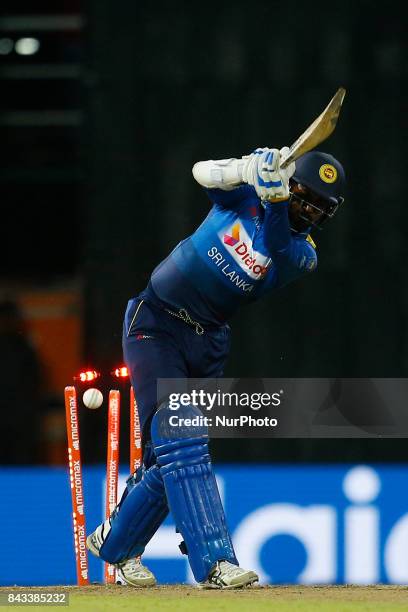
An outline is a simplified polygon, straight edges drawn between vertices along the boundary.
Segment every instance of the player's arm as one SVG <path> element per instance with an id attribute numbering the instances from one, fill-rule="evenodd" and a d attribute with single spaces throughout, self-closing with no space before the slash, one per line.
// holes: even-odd
<path id="1" fill-rule="evenodd" d="M 240 159 L 234 158 L 215 160 L 200 161 L 194 164 L 192 171 L 194 179 L 203 187 L 207 189 L 220 189 L 224 191 L 231 191 L 243 184 L 242 176 L 245 165 L 247 161 L 245 157 Z"/>
<path id="2" fill-rule="evenodd" d="M 315 249 L 309 241 L 304 236 L 293 237 L 289 224 L 288 211 L 288 200 L 284 201 L 265 204 L 264 232 L 264 241 L 273 262 L 274 276 L 273 283 L 276 288 L 285 285 L 306 273 L 311 272 L 316 269 L 317 263 L 317 257 Z"/>
<path id="3" fill-rule="evenodd" d="M 234 208 L 249 198 L 256 198 L 255 188 L 246 180 L 249 168 L 252 167 L 252 161 L 255 156 L 259 156 L 263 151 L 270 151 L 266 148 L 258 148 L 252 154 L 244 156 L 241 158 L 232 158 L 217 160 L 200 161 L 194 164 L 192 171 L 194 179 L 204 188 L 211 202 L 227 208 Z"/>
<path id="4" fill-rule="evenodd" d="M 289 195 L 289 180 L 295 170 L 295 163 L 290 164 L 286 169 L 280 168 L 280 156 L 286 153 L 287 147 L 280 151 L 276 149 L 271 149 L 262 153 L 252 161 L 248 169 L 247 179 L 248 183 L 253 185 L 265 208 L 264 227 L 264 239 L 265 245 L 273 261 L 275 270 L 273 275 L 275 286 L 281 286 L 300 276 L 315 269 L 317 264 L 317 258 L 314 248 L 303 236 L 293 237 L 290 226 L 288 213 Z"/>

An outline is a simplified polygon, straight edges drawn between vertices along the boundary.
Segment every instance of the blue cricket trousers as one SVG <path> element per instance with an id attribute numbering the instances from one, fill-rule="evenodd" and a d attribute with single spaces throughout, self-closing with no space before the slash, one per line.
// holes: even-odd
<path id="1" fill-rule="evenodd" d="M 124 321 L 123 338 L 123 349 L 125 362 L 129 370 L 131 382 L 134 388 L 138 405 L 142 434 L 143 448 L 150 439 L 150 422 L 157 408 L 157 387 L 156 382 L 158 378 L 212 378 L 221 377 L 230 346 L 230 329 L 227 324 L 216 327 L 202 327 L 187 323 L 166 311 L 167 305 L 162 302 L 156 303 L 139 296 L 128 302 Z M 173 307 L 168 309 L 177 314 Z M 197 331 L 203 331 L 200 335 Z"/>

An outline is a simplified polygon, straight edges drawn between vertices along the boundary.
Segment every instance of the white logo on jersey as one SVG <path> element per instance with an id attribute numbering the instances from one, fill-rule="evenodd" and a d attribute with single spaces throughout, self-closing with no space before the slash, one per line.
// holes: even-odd
<path id="1" fill-rule="evenodd" d="M 271 258 L 256 251 L 252 248 L 252 241 L 241 223 L 234 223 L 226 232 L 222 231 L 217 234 L 228 252 L 249 277 L 258 280 L 263 278 L 272 264 Z"/>

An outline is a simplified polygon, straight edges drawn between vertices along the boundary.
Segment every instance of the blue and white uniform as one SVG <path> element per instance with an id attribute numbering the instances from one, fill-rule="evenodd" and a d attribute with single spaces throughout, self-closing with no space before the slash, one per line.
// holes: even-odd
<path id="1" fill-rule="evenodd" d="M 150 437 L 150 420 L 156 408 L 156 378 L 220 377 L 229 351 L 230 341 L 230 329 L 227 321 L 240 306 L 259 298 L 267 292 L 275 290 L 315 269 L 317 264 L 316 252 L 308 235 L 294 232 L 289 228 L 288 201 L 263 205 L 252 186 L 244 185 L 231 191 L 212 189 L 205 190 L 213 204 L 207 217 L 192 235 L 178 244 L 166 259 L 155 268 L 146 289 L 129 302 L 125 317 L 123 343 L 125 358 L 137 396 L 142 427 L 146 425 L 145 440 Z M 192 321 L 200 326 L 189 325 L 175 316 L 182 308 Z"/>
<path id="2" fill-rule="evenodd" d="M 196 319 L 203 324 L 220 325 L 230 318 L 241 305 L 256 300 L 269 291 L 278 289 L 316 268 L 317 262 L 316 253 L 309 235 L 291 232 L 287 210 L 288 201 L 262 205 L 253 187 L 244 185 L 231 191 L 223 191 L 219 189 L 206 189 L 213 206 L 207 217 L 192 235 L 178 244 L 166 259 L 153 271 L 149 285 L 143 295 L 147 300 L 157 298 L 174 309 L 184 308 Z"/>
<path id="3" fill-rule="evenodd" d="M 170 509 L 178 529 L 183 536 L 193 574 L 198 582 L 205 581 L 217 561 L 226 561 L 238 566 L 223 510 L 210 460 L 207 432 L 198 428 L 167 430 L 168 408 L 165 404 L 157 411 L 157 378 L 220 377 L 229 351 L 230 331 L 227 321 L 240 306 L 284 285 L 315 269 L 317 261 L 315 251 L 306 234 L 297 234 L 291 231 L 288 218 L 288 201 L 262 205 L 253 187 L 245 185 L 228 192 L 216 189 L 206 190 L 213 206 L 205 220 L 191 236 L 179 244 L 153 272 L 147 288 L 137 297 L 129 301 L 124 321 L 123 342 L 124 355 L 136 396 L 142 429 L 143 449 L 143 469 L 130 479 L 115 516 L 107 528 L 109 534 L 99 552 L 100 557 L 114 564 L 141 554 Z M 194 416 L 194 407 L 187 406 L 186 417 Z"/>
<path id="4" fill-rule="evenodd" d="M 98 556 L 111 563 L 121 563 L 142 553 L 169 510 L 181 535 L 196 582 L 230 588 L 235 578 L 239 587 L 253 583 L 257 578 L 256 573 L 239 568 L 211 464 L 206 427 L 191 427 L 192 418 L 201 414 L 197 407 L 190 405 L 182 407 L 183 426 L 175 428 L 169 420 L 170 408 L 167 401 L 157 401 L 157 378 L 216 378 L 222 376 L 230 344 L 230 329 L 227 322 L 239 307 L 287 284 L 314 270 L 318 264 L 313 242 L 308 234 L 295 232 L 290 229 L 288 210 L 289 200 L 280 201 L 278 191 L 265 202 L 260 199 L 270 182 L 272 191 L 283 185 L 282 181 L 262 182 L 260 192 L 248 183 L 227 191 L 214 188 L 206 190 L 213 205 L 207 217 L 192 235 L 177 245 L 166 259 L 155 268 L 146 289 L 129 301 L 124 320 L 123 339 L 124 355 L 136 396 L 142 428 L 143 450 L 143 466 L 128 482 L 127 488 L 111 519 L 98 528 L 104 543 L 99 548 Z M 300 158 L 295 179 L 310 188 L 323 182 L 323 196 L 330 187 L 330 197 L 339 196 L 333 186 L 336 177 L 344 174 L 337 162 L 321 153 L 312 153 Z M 232 170 L 231 159 L 202 164 L 204 171 L 213 169 L 208 164 L 213 163 L 218 174 Z M 270 161 L 273 150 L 267 149 L 264 160 Z M 218 185 L 213 182 L 198 182 L 203 185 Z M 326 177 L 325 168 L 331 171 Z M 289 187 L 285 185 L 285 197 Z"/>

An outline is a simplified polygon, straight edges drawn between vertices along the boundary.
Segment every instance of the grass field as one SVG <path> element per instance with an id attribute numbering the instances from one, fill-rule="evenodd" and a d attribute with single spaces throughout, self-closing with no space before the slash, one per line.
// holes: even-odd
<path id="1" fill-rule="evenodd" d="M 252 612 L 262 611 L 281 612 L 328 612 L 397 611 L 408 610 L 408 587 L 396 586 L 377 586 L 369 587 L 347 586 L 330 586 L 308 587 L 300 586 L 254 587 L 238 591 L 202 591 L 189 586 L 162 586 L 149 589 L 138 589 L 121 586 L 92 585 L 84 588 L 76 587 L 37 587 L 35 590 L 69 593 L 70 600 L 68 610 L 82 611 L 86 612 L 134 610 L 138 612 L 150 611 L 203 612 L 215 611 Z M 28 593 L 36 587 L 13 587 L 13 593 Z M 1 606 L 2 610 L 22 610 L 28 608 L 16 605 L 11 606 Z M 49 610 L 51 606 L 35 606 L 35 610 Z M 0 593 L 12 590 L 2 587 Z M 63 611 L 68 607 L 57 606 Z"/>

